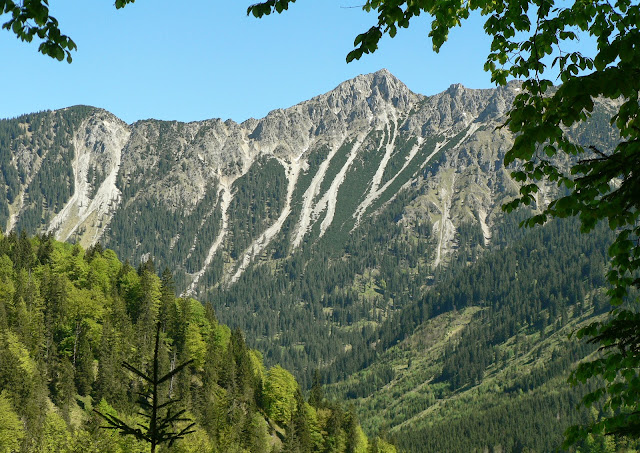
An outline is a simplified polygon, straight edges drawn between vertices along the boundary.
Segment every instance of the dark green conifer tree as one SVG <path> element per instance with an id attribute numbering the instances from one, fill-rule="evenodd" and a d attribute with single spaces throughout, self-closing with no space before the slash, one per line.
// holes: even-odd
<path id="1" fill-rule="evenodd" d="M 320 371 L 316 369 L 313 375 L 313 383 L 310 391 L 309 400 L 310 405 L 315 408 L 319 408 L 323 406 L 324 396 L 323 386 Z"/>
<path id="2" fill-rule="evenodd" d="M 51 378 L 49 388 L 53 402 L 61 409 L 61 413 L 65 421 L 69 422 L 70 412 L 70 407 L 73 401 L 76 391 L 74 383 L 74 369 L 71 363 L 67 357 L 63 356 L 57 359 L 54 367 L 51 371 Z"/>
<path id="3" fill-rule="evenodd" d="M 307 453 L 312 451 L 312 443 L 310 429 L 305 407 L 305 402 L 300 389 L 297 389 L 295 394 L 296 406 L 295 410 L 288 425 L 284 445 L 284 452 Z"/>
<path id="4" fill-rule="evenodd" d="M 161 325 L 157 322 L 152 365 L 152 370 L 148 375 L 127 362 L 122 363 L 123 367 L 143 380 L 148 386 L 147 392 L 142 393 L 139 403 L 144 411 L 143 415 L 149 420 L 147 425 L 138 424 L 133 426 L 112 414 L 103 413 L 95 409 L 96 413 L 106 420 L 109 425 L 104 428 L 117 430 L 123 435 L 131 435 L 138 439 L 149 443 L 151 453 L 156 453 L 156 447 L 165 443 L 171 446 L 176 440 L 184 438 L 188 434 L 195 432 L 192 428 L 196 425 L 188 418 L 183 417 L 185 409 L 172 412 L 171 406 L 178 401 L 171 398 L 162 398 L 161 384 L 168 384 L 169 380 L 189 365 L 192 361 L 190 360 L 176 367 L 165 375 L 160 375 L 160 366 L 159 353 L 160 347 Z M 186 426 L 176 432 L 174 425 L 179 422 L 187 422 Z"/>
<path id="5" fill-rule="evenodd" d="M 176 328 L 175 324 L 177 316 L 175 302 L 175 285 L 173 275 L 169 269 L 165 267 L 162 273 L 160 291 L 160 305 L 159 320 L 167 331 L 174 335 Z"/>
<path id="6" fill-rule="evenodd" d="M 76 388 L 79 394 L 84 396 L 90 393 L 94 379 L 94 358 L 87 335 L 87 327 L 82 325 L 78 341 L 78 348 L 76 356 L 75 373 L 75 382 Z"/>

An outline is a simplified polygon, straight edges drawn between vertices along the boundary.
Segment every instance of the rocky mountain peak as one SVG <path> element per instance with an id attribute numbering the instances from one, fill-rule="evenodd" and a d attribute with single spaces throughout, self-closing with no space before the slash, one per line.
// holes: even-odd
<path id="1" fill-rule="evenodd" d="M 405 85 L 384 68 L 374 73 L 360 75 L 352 79 L 345 81 L 329 92 L 312 99 L 311 102 L 319 102 L 328 106 L 330 110 L 336 113 L 341 112 L 356 112 L 356 116 L 375 116 L 391 108 L 402 110 L 409 108 L 411 104 L 417 100 L 419 96 L 415 94 Z"/>
<path id="2" fill-rule="evenodd" d="M 375 103 L 375 99 L 379 99 L 385 103 L 390 103 L 396 108 L 403 109 L 407 107 L 409 103 L 415 100 L 416 96 L 406 85 L 394 76 L 386 69 L 382 69 L 373 73 L 360 75 L 341 84 L 335 89 L 328 93 L 328 95 L 334 94 L 338 96 L 352 96 L 362 99 L 366 99 L 369 104 Z"/>
<path id="3" fill-rule="evenodd" d="M 466 88 L 460 83 L 453 83 L 455 84 L 451 84 L 447 91 L 447 93 L 453 97 L 459 96 L 464 92 Z"/>
<path id="4" fill-rule="evenodd" d="M 277 109 L 270 112 L 265 118 L 246 124 L 249 128 L 248 138 L 257 142 L 262 150 L 279 150 L 277 154 L 282 157 L 291 158 L 298 155 L 320 136 L 330 137 L 339 141 L 343 140 L 345 136 L 367 129 L 373 124 L 379 125 L 387 122 L 388 118 L 407 113 L 422 97 L 414 93 L 385 68 L 376 72 L 358 76 L 342 83 L 331 91 L 286 109 Z"/>

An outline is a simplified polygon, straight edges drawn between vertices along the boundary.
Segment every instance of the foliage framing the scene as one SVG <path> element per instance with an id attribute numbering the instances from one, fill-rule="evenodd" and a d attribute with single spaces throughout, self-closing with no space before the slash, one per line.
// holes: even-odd
<path id="1" fill-rule="evenodd" d="M 539 182 L 548 180 L 566 188 L 569 194 L 554 201 L 525 223 L 530 226 L 543 223 L 550 217 L 580 216 L 583 231 L 589 231 L 601 220 L 606 220 L 618 236 L 609 251 L 611 258 L 609 274 L 611 303 L 619 308 L 631 289 L 640 287 L 637 271 L 640 266 L 639 220 L 640 180 L 637 170 L 640 166 L 639 134 L 640 130 L 638 95 L 640 88 L 640 6 L 628 0 L 555 2 L 546 0 L 479 1 L 393 0 L 368 0 L 362 8 L 378 13 L 378 23 L 357 36 L 347 62 L 375 51 L 383 35 L 395 36 L 399 28 L 407 28 L 414 17 L 424 13 L 432 17 L 430 37 L 437 52 L 444 43 L 451 29 L 459 25 L 475 11 L 486 17 L 484 28 L 493 40 L 485 65 L 495 83 L 503 86 L 509 78 L 525 79 L 505 125 L 518 136 L 504 163 L 518 163 L 512 176 L 522 184 L 520 196 L 504 207 L 508 212 L 520 206 L 534 204 Z M 589 405 L 605 397 L 605 407 L 613 413 L 584 429 L 574 429 L 568 437 L 569 443 L 589 432 L 631 435 L 640 435 L 640 386 L 637 329 L 640 317 L 630 309 L 614 308 L 608 321 L 594 323 L 577 333 L 603 345 L 603 355 L 580 366 L 572 375 L 573 383 L 585 382 L 594 377 L 603 377 L 605 384 L 585 397 L 585 404 Z M 0 14 L 10 14 L 10 19 L 2 25 L 24 41 L 41 40 L 39 51 L 56 59 L 71 61 L 71 52 L 77 45 L 59 30 L 58 21 L 50 15 L 48 0 L 0 0 Z M 620 141 L 613 151 L 577 146 L 565 135 L 569 127 L 589 119 L 596 98 L 606 98 L 616 105 L 617 114 L 610 120 Z M 248 12 L 258 17 L 285 10 L 296 0 L 269 0 L 249 7 Z M 588 35 L 597 41 L 596 55 L 584 55 L 578 51 L 566 51 L 566 44 Z M 569 156 L 571 164 L 569 172 L 557 165 L 557 156 Z M 563 84 L 556 88 L 548 77 L 549 66 Z M 121 8 L 133 0 L 116 0 L 116 7 Z"/>
<path id="2" fill-rule="evenodd" d="M 25 0 L 21 1 L 5 0 L 0 0 L 0 14 L 10 14 L 10 19 L 2 24 L 2 28 L 11 31 L 22 41 L 31 42 L 37 37 L 41 42 L 37 50 L 41 53 L 61 61 L 66 58 L 68 63 L 72 63 L 71 51 L 77 50 L 77 44 L 68 36 L 61 33 L 58 20 L 50 15 L 49 0 Z M 119 9 L 136 0 L 115 0 L 115 6 Z"/>
<path id="3" fill-rule="evenodd" d="M 379 14 L 377 24 L 355 38 L 354 49 L 347 56 L 347 63 L 375 51 L 383 35 L 395 36 L 399 28 L 407 28 L 415 17 L 424 13 L 432 17 L 429 36 L 437 53 L 447 39 L 449 32 L 476 11 L 486 17 L 484 30 L 493 40 L 484 67 L 496 84 L 504 86 L 509 78 L 523 79 L 522 91 L 516 98 L 505 125 L 518 137 L 505 158 L 505 164 L 516 164 L 512 176 L 521 186 L 519 196 L 503 208 L 509 212 L 523 205 L 535 205 L 540 182 L 549 181 L 567 189 L 567 194 L 540 208 L 541 212 L 522 223 L 528 226 L 542 224 L 551 217 L 580 216 L 582 232 L 589 232 L 602 219 L 616 232 L 616 240 L 610 248 L 609 295 L 614 308 L 608 321 L 593 323 L 577 332 L 577 336 L 601 344 L 603 353 L 597 358 L 578 367 L 571 376 L 571 383 L 584 383 L 593 378 L 602 378 L 604 383 L 582 401 L 588 406 L 604 398 L 604 409 L 610 414 L 585 427 L 575 427 L 568 432 L 567 445 L 592 433 L 640 436 L 640 378 L 638 374 L 640 340 L 637 335 L 640 317 L 631 310 L 620 308 L 632 288 L 640 287 L 638 272 L 640 265 L 640 174 L 640 107 L 638 100 L 640 85 L 640 6 L 628 0 L 556 2 L 552 0 L 472 1 L 402 0 L 368 0 L 362 9 Z M 589 120 L 597 98 L 609 99 L 617 108 L 610 125 L 620 139 L 614 150 L 602 150 L 593 146 L 581 147 L 572 142 L 567 134 L 570 127 Z M 296 0 L 269 0 L 249 6 L 248 13 L 258 17 L 286 10 Z M 565 49 L 574 41 L 587 36 L 597 41 L 595 56 Z M 548 77 L 549 73 L 557 74 L 562 84 L 556 88 Z M 569 171 L 557 164 L 561 157 L 569 158 Z"/>

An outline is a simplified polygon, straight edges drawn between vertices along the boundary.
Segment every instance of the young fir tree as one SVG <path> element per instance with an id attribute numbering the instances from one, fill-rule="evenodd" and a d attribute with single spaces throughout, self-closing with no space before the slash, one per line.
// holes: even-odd
<path id="1" fill-rule="evenodd" d="M 324 398 L 324 393 L 323 389 L 322 378 L 319 369 L 315 369 L 313 377 L 313 383 L 310 391 L 309 400 L 309 404 L 316 409 L 322 407 Z"/>
<path id="2" fill-rule="evenodd" d="M 195 432 L 192 428 L 196 424 L 189 419 L 182 416 L 186 410 L 180 410 L 172 413 L 171 408 L 178 400 L 170 398 L 161 403 L 160 390 L 160 385 L 167 382 L 186 367 L 191 364 L 192 360 L 185 362 L 164 375 L 159 376 L 159 360 L 158 356 L 161 324 L 158 322 L 156 330 L 153 366 L 151 375 L 146 374 L 126 362 L 121 363 L 123 367 L 143 379 L 149 386 L 149 391 L 141 393 L 139 403 L 143 410 L 140 414 L 148 419 L 148 424 L 133 426 L 112 414 L 106 414 L 94 409 L 96 413 L 106 420 L 108 424 L 105 428 L 118 430 L 122 435 L 130 435 L 140 440 L 150 444 L 150 452 L 155 453 L 157 446 L 166 443 L 170 446 L 177 440 L 184 438 L 187 434 Z M 187 426 L 178 431 L 174 431 L 174 424 L 179 422 L 186 422 Z"/>

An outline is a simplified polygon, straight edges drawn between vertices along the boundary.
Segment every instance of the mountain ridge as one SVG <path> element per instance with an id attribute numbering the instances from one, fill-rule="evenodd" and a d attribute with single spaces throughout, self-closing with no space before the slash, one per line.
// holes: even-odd
<path id="1" fill-rule="evenodd" d="M 346 129 L 380 130 L 392 123 L 396 124 L 418 104 L 417 112 L 403 126 L 403 131 L 423 136 L 452 127 L 451 135 L 472 123 L 478 113 L 478 95 L 486 94 L 487 90 L 469 90 L 459 85 L 453 85 L 447 91 L 429 98 L 414 93 L 385 69 L 371 74 L 362 75 L 338 85 L 335 89 L 289 108 L 273 110 L 264 118 L 239 124 L 229 120 L 216 119 L 186 123 L 143 120 L 127 125 L 128 139 L 120 148 L 120 160 L 123 166 L 119 181 L 129 178 L 128 168 L 154 165 L 155 155 L 149 153 L 149 142 L 159 137 L 152 130 L 154 125 L 161 124 L 181 131 L 185 136 L 174 144 L 171 157 L 175 162 L 191 157 L 210 169 L 209 174 L 191 166 L 189 176 L 192 182 L 191 189 L 183 186 L 183 192 L 177 198 L 169 196 L 171 206 L 189 211 L 204 195 L 206 185 L 216 179 L 226 189 L 217 194 L 229 193 L 234 181 L 245 174 L 258 156 L 274 156 L 292 178 L 305 168 L 304 158 L 310 147 L 324 144 L 335 150 L 347 140 L 354 141 L 359 137 Z M 94 223 L 109 224 L 108 215 L 98 207 L 89 210 L 90 200 L 72 200 L 68 203 L 85 203 L 81 206 L 66 206 L 62 214 L 58 213 L 47 229 L 65 241 L 89 219 L 88 211 L 96 212 Z M 84 141 L 108 141 L 96 123 L 101 119 L 106 123 L 100 127 L 110 129 L 112 134 L 123 134 L 123 122 L 104 110 L 98 108 L 84 127 L 85 132 L 94 129 L 97 136 L 74 137 L 77 146 Z M 81 242 L 88 246 L 104 235 L 104 230 L 93 226 L 93 235 L 82 237 Z M 15 227 L 20 209 L 12 209 L 7 226 Z M 72 211 L 81 220 L 74 225 L 63 225 Z M 109 203 L 119 203 L 119 196 L 111 186 Z M 388 162 L 394 146 L 390 141 L 383 163 Z M 103 150 L 114 152 L 108 143 L 103 143 Z M 429 100 L 435 101 L 436 107 L 427 105 Z M 358 222 L 364 208 L 358 210 Z M 327 210 L 332 211 L 331 203 L 327 202 Z M 82 174 L 76 183 L 86 178 Z M 427 108 L 420 108 L 421 101 Z M 119 161 L 112 155 L 112 161 Z M 504 113 L 498 109 L 497 115 Z"/>
<path id="2" fill-rule="evenodd" d="M 295 372 L 303 387 L 310 386 L 314 368 L 323 370 L 329 382 L 347 382 L 356 396 L 401 377 L 404 367 L 393 361 L 394 346 L 427 324 L 432 317 L 467 307 L 473 315 L 428 367 L 429 374 L 408 372 L 406 380 L 422 379 L 417 388 L 431 388 L 444 402 L 511 361 L 509 355 L 542 346 L 539 339 L 547 330 L 555 332 L 586 312 L 603 286 L 604 234 L 593 244 L 569 230 L 548 228 L 534 233 L 519 231 L 518 222 L 531 211 L 506 216 L 500 207 L 519 190 L 503 163 L 514 137 L 503 125 L 509 108 L 521 88 L 518 81 L 496 89 L 474 90 L 455 84 L 436 96 L 424 96 L 414 93 L 385 70 L 347 80 L 333 90 L 286 109 L 276 109 L 263 118 L 238 123 L 216 119 L 194 122 L 144 120 L 128 125 L 106 111 L 82 106 L 0 121 L 0 186 L 7 196 L 0 200 L 0 224 L 31 233 L 47 233 L 88 247 L 98 240 L 134 265 L 173 269 L 177 293 L 211 303 L 219 320 L 246 332 L 248 344 L 264 351 L 266 364 L 280 363 Z M 591 118 L 583 127 L 567 131 L 577 142 L 607 150 L 616 140 L 608 122 L 613 106 L 598 102 Z M 583 348 L 557 354 L 553 373 L 538 371 L 535 380 L 560 379 L 559 370 L 584 356 Z M 528 277 L 542 271 L 544 285 L 518 278 L 523 262 L 551 256 L 525 272 Z M 533 211 L 558 195 L 557 186 L 542 184 Z M 515 380 L 505 373 L 504 389 L 536 387 L 524 375 Z M 400 419 L 397 413 L 392 420 L 366 421 L 368 427 L 393 427 Z M 429 396 L 412 409 L 423 411 L 434 399 Z M 556 254 L 572 240 L 576 250 Z M 562 269 L 570 265 L 576 276 L 566 276 Z M 408 431 L 423 421 L 409 419 Z M 362 408 L 364 416 L 379 416 Z"/>
<path id="3" fill-rule="evenodd" d="M 473 90 L 456 83 L 437 95 L 427 97 L 414 93 L 385 69 L 345 81 L 330 91 L 286 109 L 275 109 L 264 118 L 238 123 L 216 119 L 186 123 L 173 121 L 143 120 L 128 125 L 106 110 L 80 106 L 25 116 L 15 120 L 0 122 L 8 131 L 0 160 L 7 197 L 0 209 L 0 222 L 9 228 L 24 228 L 30 233 L 46 232 L 87 247 L 99 241 L 136 264 L 151 258 L 161 267 L 176 269 L 177 288 L 183 295 L 199 295 L 235 284 L 248 269 L 267 263 L 276 267 L 313 247 L 342 247 L 347 238 L 368 227 L 374 217 L 388 211 L 401 194 L 408 196 L 394 222 L 410 237 L 422 237 L 419 231 L 428 230 L 424 267 L 435 273 L 465 243 L 461 235 L 468 230 L 481 239 L 480 248 L 490 248 L 503 203 L 518 190 L 501 161 L 514 139 L 506 129 L 497 129 L 521 87 L 518 81 L 496 89 Z M 553 195 L 554 188 L 544 186 L 540 204 Z"/>
<path id="4" fill-rule="evenodd" d="M 519 88 L 516 82 L 494 90 L 471 90 L 455 84 L 438 95 L 427 97 L 415 93 L 385 69 L 345 81 L 332 90 L 291 107 L 270 112 L 265 118 L 238 123 L 216 119 L 188 123 L 143 120 L 127 125 L 105 110 L 81 107 L 30 115 L 0 124 L 16 130 L 8 135 L 0 160 L 8 196 L 0 223 L 32 233 L 47 232 L 87 247 L 99 241 L 136 265 L 151 258 L 159 268 L 174 268 L 177 292 L 211 300 L 222 297 L 216 293 L 237 284 L 245 274 L 265 265 L 277 274 L 311 250 L 333 249 L 337 260 L 349 238 L 363 234 L 390 210 L 400 209 L 388 227 L 399 228 L 398 234 L 425 249 L 421 264 L 426 282 L 460 247 L 466 248 L 464 235 L 480 236 L 481 248 L 490 247 L 503 201 L 518 189 L 500 163 L 512 140 L 506 129 L 496 130 Z M 385 296 L 375 299 L 380 305 L 362 319 L 375 319 L 377 310 L 399 309 L 403 305 Z M 330 307 L 323 307 L 322 323 L 332 324 Z M 301 304 L 325 304 L 323 296 L 311 301 L 302 295 Z M 33 169 L 59 168 L 45 177 Z M 369 271 L 362 269 L 352 276 L 356 281 Z"/>

